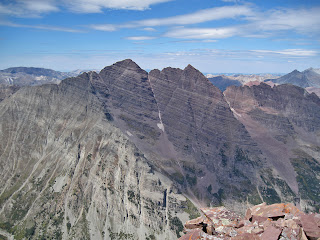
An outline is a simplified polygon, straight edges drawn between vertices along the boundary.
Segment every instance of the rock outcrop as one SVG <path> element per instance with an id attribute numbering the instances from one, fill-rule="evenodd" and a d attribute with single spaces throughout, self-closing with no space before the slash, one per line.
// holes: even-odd
<path id="1" fill-rule="evenodd" d="M 211 208 L 205 208 L 201 210 L 203 216 L 186 222 L 185 225 L 185 229 L 186 235 L 182 236 L 179 240 L 192 239 L 221 239 L 244 240 L 248 239 L 265 240 L 276 240 L 280 239 L 285 240 L 305 240 L 310 239 L 315 240 L 320 239 L 320 214 L 310 213 L 312 214 L 306 214 L 301 211 L 291 203 L 287 204 L 282 203 L 278 204 L 268 205 L 264 203 L 248 209 L 244 218 L 242 218 L 235 213 L 226 209 L 225 207 Z"/>

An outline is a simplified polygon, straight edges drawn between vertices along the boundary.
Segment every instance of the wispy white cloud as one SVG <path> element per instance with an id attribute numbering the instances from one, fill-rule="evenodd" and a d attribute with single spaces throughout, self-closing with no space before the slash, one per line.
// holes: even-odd
<path id="1" fill-rule="evenodd" d="M 116 9 L 137 10 L 144 10 L 150 8 L 151 5 L 156 4 L 172 1 L 173 0 L 93 0 L 95 1 L 89 0 L 70 0 L 69 2 L 68 0 L 68 5 L 71 10 L 76 12 L 87 13 L 97 13 L 102 12 L 103 8 Z"/>
<path id="2" fill-rule="evenodd" d="M 155 32 L 157 30 L 154 28 L 150 27 L 146 27 L 141 30 L 152 32 Z"/>
<path id="3" fill-rule="evenodd" d="M 145 26 L 152 26 L 175 25 L 184 25 L 200 23 L 217 20 L 233 18 L 243 16 L 251 16 L 253 13 L 249 7 L 245 6 L 225 6 L 223 7 L 219 7 L 206 9 L 194 12 L 194 13 L 165 18 L 150 19 L 142 20 L 135 23 Z"/>
<path id="4" fill-rule="evenodd" d="M 155 39 L 155 37 L 145 36 L 129 36 L 131 37 L 126 37 L 126 39 L 130 40 L 139 41 L 150 40 Z"/>
<path id="5" fill-rule="evenodd" d="M 71 28 L 67 28 L 58 26 L 44 25 L 32 25 L 18 24 L 8 21 L 0 21 L 0 26 L 5 26 L 21 28 L 27 28 L 44 30 L 53 31 L 58 31 L 74 33 L 79 32 L 84 32 L 81 30 Z"/>
<path id="6" fill-rule="evenodd" d="M 218 28 L 171 28 L 163 35 L 167 37 L 189 39 L 199 39 L 222 38 L 227 38 L 235 36 L 254 38 L 263 38 L 275 36 L 279 34 L 284 34 L 288 31 L 292 31 L 298 33 L 306 35 L 314 35 L 319 37 L 320 33 L 320 8 L 302 9 L 290 9 L 274 10 L 262 13 L 263 12 L 257 12 L 254 14 L 246 15 L 247 24 L 232 25 Z"/>
<path id="7" fill-rule="evenodd" d="M 264 38 L 273 36 L 277 36 L 279 32 L 285 34 L 287 30 L 303 34 L 316 35 L 320 35 L 320 7 L 316 7 L 307 9 L 280 9 L 263 12 L 257 10 L 249 5 L 236 5 L 232 6 L 228 6 L 205 9 L 188 14 L 164 18 L 158 18 L 135 21 L 115 25 L 111 24 L 99 25 L 90 25 L 92 29 L 104 31 L 113 31 L 125 28 L 143 28 L 152 30 L 156 27 L 161 26 L 174 26 L 162 35 L 165 37 L 184 39 L 199 39 L 210 40 L 226 38 L 236 36 L 252 38 Z M 189 25 L 213 21 L 222 19 L 232 19 L 243 20 L 241 24 L 218 27 L 207 28 L 195 27 L 191 28 Z M 215 25 L 214 21 L 211 25 Z M 182 26 L 178 28 L 176 26 Z"/>
<path id="8" fill-rule="evenodd" d="M 18 0 L 14 1 L 10 1 L 8 4 L 0 3 L 0 15 L 7 15 L 11 16 L 27 18 L 32 17 L 40 17 L 42 13 L 43 14 L 59 11 L 59 8 L 57 7 L 55 2 L 50 0 Z"/>
<path id="9" fill-rule="evenodd" d="M 283 50 L 250 50 L 253 52 L 271 54 L 277 54 L 290 56 L 303 57 L 307 57 L 314 56 L 318 55 L 318 52 L 314 50 L 298 49 L 285 49 Z"/>
<path id="10" fill-rule="evenodd" d="M 182 25 L 187 25 L 200 23 L 217 20 L 234 18 L 243 16 L 248 17 L 253 15 L 252 9 L 247 6 L 226 6 L 224 7 L 219 7 L 206 9 L 194 12 L 194 13 L 187 14 L 170 17 L 164 18 L 159 18 L 147 19 L 138 21 L 134 21 L 122 24 L 115 25 L 107 24 L 103 24 L 91 25 L 90 27 L 96 30 L 109 31 L 114 29 L 129 28 L 145 27 L 147 28 L 159 26 Z"/>
<path id="11" fill-rule="evenodd" d="M 102 25 L 90 25 L 89 27 L 95 30 L 103 31 L 107 31 L 110 32 L 118 30 L 118 29 L 115 25 L 109 24 L 104 24 Z"/>
<path id="12" fill-rule="evenodd" d="M 60 11 L 61 7 L 67 8 L 70 12 L 85 13 L 102 13 L 104 9 L 115 9 L 138 10 L 142 10 L 149 9 L 151 5 L 172 1 L 174 0 L 70 0 L 66 1 L 56 0 L 12 0 L 10 1 L 5 1 L 5 3 L 0 3 L 0 14 L 5 15 L 23 17 L 39 17 L 44 14 L 52 12 Z"/>
<path id="13" fill-rule="evenodd" d="M 237 34 L 238 30 L 235 28 L 176 28 L 171 30 L 164 34 L 165 37 L 177 38 L 188 39 L 219 39 L 224 38 L 231 37 Z"/>
<path id="14" fill-rule="evenodd" d="M 285 9 L 271 10 L 264 13 L 258 13 L 248 18 L 251 22 L 252 26 L 256 27 L 259 31 L 272 31 L 270 32 L 278 31 L 282 31 L 291 30 L 302 33 L 307 33 L 320 34 L 320 27 L 319 29 L 320 21 L 320 7 L 315 7 L 307 9 Z"/>

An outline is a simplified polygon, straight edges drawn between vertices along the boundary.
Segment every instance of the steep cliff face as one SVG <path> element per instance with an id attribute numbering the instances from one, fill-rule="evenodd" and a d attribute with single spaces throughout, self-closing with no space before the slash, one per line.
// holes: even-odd
<path id="1" fill-rule="evenodd" d="M 11 96 L 13 94 L 17 91 L 18 91 L 20 87 L 18 86 L 8 86 L 0 84 L 0 102 L 4 99 Z"/>
<path id="2" fill-rule="evenodd" d="M 264 84 L 252 87 L 228 88 L 224 94 L 210 83 L 200 72 L 189 65 L 184 70 L 171 68 L 146 72 L 131 60 L 123 60 L 103 69 L 99 74 L 94 72 L 84 73 L 77 77 L 64 80 L 58 85 L 48 85 L 22 88 L 0 102 L 0 227 L 7 235 L 14 234 L 15 238 L 54 239 L 176 239 L 182 229 L 182 222 L 196 216 L 197 210 L 187 196 L 202 207 L 223 204 L 239 212 L 249 204 L 289 201 L 302 197 L 302 207 L 310 207 L 318 202 L 319 183 L 312 178 L 319 179 L 319 98 L 297 87 L 279 86 L 272 88 Z"/>
<path id="3" fill-rule="evenodd" d="M 39 239 L 154 239 L 175 239 L 181 230 L 181 220 L 189 217 L 185 211 L 189 205 L 186 198 L 179 194 L 169 179 L 156 171 L 144 156 L 127 137 L 107 119 L 104 107 L 93 93 L 90 81 L 95 74 L 89 73 L 78 77 L 64 80 L 60 85 L 49 85 L 25 88 L 0 103 L 0 155 L 0 228 L 13 235 L 18 239 L 28 238 Z"/>
<path id="4" fill-rule="evenodd" d="M 225 91 L 225 95 L 238 119 L 245 125 L 253 139 L 257 142 L 259 147 L 268 161 L 288 183 L 297 196 L 302 199 L 301 206 L 308 208 L 312 206 L 318 207 L 320 202 L 319 195 L 320 157 L 320 144 L 319 140 L 320 132 L 320 99 L 314 94 L 307 93 L 304 89 L 291 85 L 282 85 L 271 87 L 263 83 L 258 86 L 246 87 L 230 87 Z"/>
<path id="5" fill-rule="evenodd" d="M 167 68 L 161 71 L 155 70 L 150 72 L 149 77 L 159 109 L 164 128 L 169 140 L 174 146 L 175 150 L 181 154 L 183 158 L 178 159 L 179 175 L 173 175 L 177 180 L 185 183 L 199 199 L 208 200 L 213 204 L 220 204 L 224 201 L 234 198 L 241 199 L 257 191 L 253 186 L 257 184 L 256 171 L 255 167 L 264 165 L 259 159 L 259 152 L 243 125 L 234 117 L 221 91 L 211 84 L 200 72 L 189 65 L 183 70 L 179 69 Z"/>

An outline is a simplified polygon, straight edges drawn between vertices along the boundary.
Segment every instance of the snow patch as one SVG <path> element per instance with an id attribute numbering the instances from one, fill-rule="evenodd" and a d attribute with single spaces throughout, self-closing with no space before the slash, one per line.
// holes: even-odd
<path id="1" fill-rule="evenodd" d="M 53 188 L 54 192 L 60 192 L 65 184 L 66 182 L 65 183 L 66 177 L 64 176 L 60 176 L 62 177 L 57 177 L 55 180 L 55 185 L 54 183 Z"/>
<path id="2" fill-rule="evenodd" d="M 164 125 L 161 123 L 157 123 L 158 128 L 164 132 Z"/>
<path id="3" fill-rule="evenodd" d="M 242 115 L 238 113 L 231 107 L 230 108 L 233 113 L 234 113 L 235 117 L 242 117 Z"/>
<path id="4" fill-rule="evenodd" d="M 158 111 L 159 115 L 160 123 L 157 124 L 158 128 L 164 132 L 164 127 L 161 116 L 160 110 Z"/>

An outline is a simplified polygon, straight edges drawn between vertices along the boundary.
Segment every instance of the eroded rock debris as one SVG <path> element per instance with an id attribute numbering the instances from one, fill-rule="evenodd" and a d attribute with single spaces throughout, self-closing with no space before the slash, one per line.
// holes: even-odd
<path id="1" fill-rule="evenodd" d="M 270 205 L 263 203 L 248 209 L 244 218 L 242 218 L 233 212 L 229 211 L 225 207 L 209 208 L 201 208 L 202 216 L 186 222 L 184 226 L 186 234 L 178 240 L 189 240 L 202 239 L 223 240 L 227 239 L 238 240 L 309 240 L 320 240 L 320 213 L 311 213 L 307 214 L 301 211 L 291 203 L 286 204 L 282 203 Z"/>

